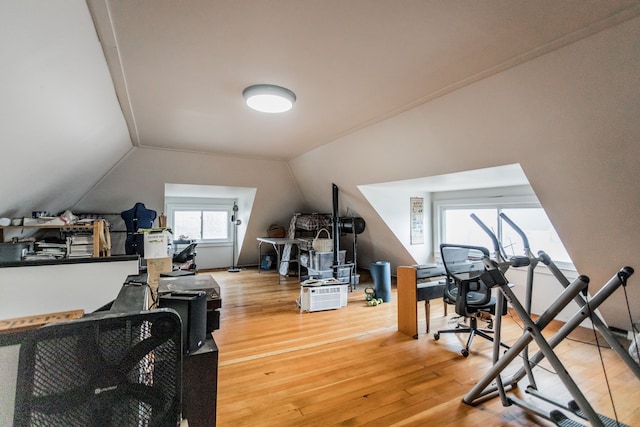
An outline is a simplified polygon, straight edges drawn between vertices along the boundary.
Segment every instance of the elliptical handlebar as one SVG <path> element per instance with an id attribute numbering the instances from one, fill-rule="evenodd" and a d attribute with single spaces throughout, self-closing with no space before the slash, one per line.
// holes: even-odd
<path id="1" fill-rule="evenodd" d="M 497 257 L 501 257 L 503 261 L 507 259 L 497 238 L 493 232 L 474 214 L 476 213 L 471 213 L 470 216 L 489 236 L 493 243 L 495 253 Z"/>
<path id="2" fill-rule="evenodd" d="M 527 256 L 515 256 L 507 258 L 507 257 L 495 234 L 473 213 L 469 215 L 490 237 L 493 243 L 496 256 L 503 263 L 507 264 L 511 267 L 523 267 L 531 265 L 531 258 Z M 525 234 L 520 230 L 520 232 L 524 242 L 528 245 Z"/>
<path id="3" fill-rule="evenodd" d="M 521 238 L 523 242 L 523 246 L 527 255 L 530 251 L 530 247 L 528 239 L 526 235 L 523 230 L 518 227 L 507 215 L 502 212 L 500 212 L 499 216 L 512 227 Z"/>
<path id="4" fill-rule="evenodd" d="M 549 255 L 545 252 L 541 250 L 539 251 L 538 252 L 538 256 L 541 262 L 547 266 L 549 266 L 552 262 L 552 260 Z"/>

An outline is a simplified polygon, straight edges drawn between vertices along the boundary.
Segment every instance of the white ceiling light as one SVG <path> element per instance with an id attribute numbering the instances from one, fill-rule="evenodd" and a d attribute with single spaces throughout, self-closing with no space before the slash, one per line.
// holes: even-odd
<path id="1" fill-rule="evenodd" d="M 243 91 L 243 95 L 248 106 L 255 110 L 268 113 L 280 113 L 288 111 L 292 108 L 296 98 L 295 94 L 290 90 L 280 86 L 264 84 L 260 84 L 247 87 Z"/>

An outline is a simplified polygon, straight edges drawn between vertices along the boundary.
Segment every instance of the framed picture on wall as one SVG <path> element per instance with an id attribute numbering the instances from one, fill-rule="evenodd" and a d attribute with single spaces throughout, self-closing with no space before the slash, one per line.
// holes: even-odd
<path id="1" fill-rule="evenodd" d="M 410 200 L 410 244 L 413 245 L 424 244 L 424 198 L 412 197 Z"/>

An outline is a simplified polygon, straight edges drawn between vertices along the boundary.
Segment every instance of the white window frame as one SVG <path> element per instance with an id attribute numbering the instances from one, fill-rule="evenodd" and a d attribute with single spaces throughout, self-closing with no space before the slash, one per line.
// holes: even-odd
<path id="1" fill-rule="evenodd" d="M 504 209 L 533 208 L 543 208 L 531 190 L 524 187 L 506 187 L 502 189 L 488 189 L 468 191 L 434 193 L 432 199 L 433 232 L 434 246 L 434 259 L 441 262 L 439 248 L 443 242 L 445 233 L 444 212 L 449 209 L 496 209 L 498 214 Z M 553 261 L 562 270 L 575 271 L 575 267 L 571 262 Z M 493 230 L 500 242 L 502 233 L 503 221 L 497 221 L 498 230 Z M 494 247 L 487 248 L 492 252 Z M 531 249 L 535 251 L 536 247 Z"/>
<path id="2" fill-rule="evenodd" d="M 172 230 L 175 228 L 174 215 L 175 211 L 226 211 L 230 220 L 234 213 L 233 206 L 237 199 L 219 198 L 191 198 L 167 197 L 165 200 L 165 210 L 167 217 L 167 224 Z M 233 223 L 228 220 L 227 229 L 227 238 L 223 239 L 192 239 L 201 246 L 225 246 L 233 244 Z M 173 240 L 178 239 L 178 236 L 174 235 Z"/>

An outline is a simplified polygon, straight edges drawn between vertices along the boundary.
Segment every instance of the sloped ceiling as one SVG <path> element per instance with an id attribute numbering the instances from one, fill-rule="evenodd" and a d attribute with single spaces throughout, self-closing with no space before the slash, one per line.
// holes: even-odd
<path id="1" fill-rule="evenodd" d="M 184 3 L 170 0 L 88 0 L 90 5 L 134 145 L 140 146 L 288 160 L 344 135 L 495 73 L 528 60 L 638 14 L 638 1 L 625 0 L 595 1 L 440 1 L 406 0 L 401 2 L 362 0 L 265 1 L 193 0 Z M 279 117 L 251 111 L 244 105 L 241 93 L 246 86 L 263 83 L 285 86 L 298 94 L 294 110 Z"/>
<path id="2" fill-rule="evenodd" d="M 1 121 L 0 216 L 24 216 L 35 210 L 59 211 L 79 203 L 95 209 L 97 199 L 112 208 L 142 194 L 161 208 L 163 183 L 268 187 L 261 176 L 278 163 L 278 183 L 292 184 L 322 211 L 328 206 L 331 181 L 340 185 L 342 205 L 367 218 L 367 235 L 361 241 L 369 260 L 384 259 L 407 263 L 401 244 L 373 245 L 395 238 L 362 197 L 357 185 L 409 179 L 519 162 L 580 265 L 604 267 L 593 276 L 600 280 L 612 269 L 636 255 L 638 198 L 624 194 L 637 183 L 637 27 L 629 20 L 640 15 L 639 0 L 444 1 L 320 0 L 299 1 L 167 0 L 22 0 L 0 2 L 0 103 Z M 242 104 L 241 90 L 254 83 L 280 84 L 296 92 L 299 101 L 290 113 L 271 117 L 250 111 Z M 274 185 L 259 207 L 264 224 L 253 226 L 248 235 L 252 241 L 275 216 L 288 212 L 278 198 L 286 191 Z M 340 156 L 349 159 L 364 151 L 376 152 L 366 163 L 338 168 L 320 176 L 310 172 Z M 170 154 L 203 164 L 198 171 L 157 168 L 176 160 Z M 135 188 L 110 172 L 125 164 L 124 170 L 145 176 Z M 226 171 L 241 163 L 269 163 L 238 177 Z M 485 147 L 478 157 L 450 155 L 467 149 L 472 138 Z M 390 153 L 399 154 L 395 167 L 387 167 Z M 203 175 L 200 171 L 210 169 L 212 156 L 220 167 Z M 596 51 L 578 46 L 592 39 Z M 620 28 L 609 41 L 606 28 Z M 616 226 L 601 227 L 606 219 Z M 405 134 L 402 146 L 396 135 Z M 522 141 L 514 148 L 514 135 Z"/>
<path id="3" fill-rule="evenodd" d="M 0 13 L 0 152 L 2 166 L 0 170 L 0 216 L 29 216 L 32 210 L 58 211 L 71 205 L 84 194 L 132 148 L 126 125 L 115 94 L 112 81 L 86 4 L 82 1 L 68 2 L 53 2 L 34 0 L 0 2 Z"/>
<path id="4" fill-rule="evenodd" d="M 637 0 L 586 1 L 582 0 L 519 2 L 493 0 L 483 2 L 410 0 L 399 2 L 361 0 L 347 1 L 243 1 L 97 0 L 56 2 L 26 0 L 0 3 L 0 37 L 3 55 L 0 61 L 2 167 L 0 171 L 0 216 L 27 216 L 32 209 L 57 212 L 82 199 L 133 147 L 147 147 L 288 160 L 368 125 L 638 14 Z M 244 87 L 257 83 L 272 83 L 287 86 L 299 96 L 293 111 L 281 116 L 264 115 L 246 109 L 240 95 Z"/>

